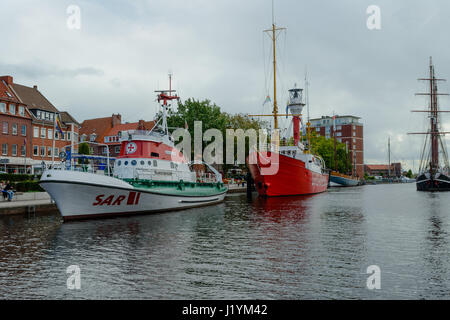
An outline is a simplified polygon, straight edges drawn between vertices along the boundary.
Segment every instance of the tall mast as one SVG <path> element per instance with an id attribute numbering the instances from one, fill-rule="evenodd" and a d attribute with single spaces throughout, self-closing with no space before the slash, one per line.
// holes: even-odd
<path id="1" fill-rule="evenodd" d="M 335 170 L 337 173 L 338 169 L 337 150 L 336 143 L 336 130 L 335 119 L 335 115 L 333 111 L 333 127 L 334 145 L 334 154 Z"/>
<path id="2" fill-rule="evenodd" d="M 278 111 L 277 104 L 276 85 L 276 37 L 275 33 L 276 31 L 275 24 L 273 21 L 272 27 L 272 31 L 273 49 L 273 66 L 274 86 L 274 105 L 273 109 L 274 119 L 274 129 L 278 129 L 277 113 Z"/>
<path id="3" fill-rule="evenodd" d="M 305 70 L 305 91 L 307 111 L 307 132 L 308 148 L 308 152 L 312 151 L 311 150 L 310 131 L 310 122 L 309 103 L 309 92 L 308 87 L 309 89 L 309 83 L 307 79 L 307 70 Z"/>
<path id="4" fill-rule="evenodd" d="M 278 129 L 278 119 L 277 121 L 278 113 L 277 99 L 276 90 L 276 32 L 278 31 L 285 30 L 285 28 L 277 28 L 275 24 L 274 17 L 274 3 L 272 0 L 272 28 L 264 31 L 270 35 L 271 32 L 271 36 L 273 45 L 273 66 L 274 88 L 274 102 L 273 109 L 274 125 L 274 129 Z"/>
<path id="5" fill-rule="evenodd" d="M 391 165 L 390 150 L 390 137 L 388 137 L 388 176 L 390 179 L 391 175 Z"/>
<path id="6" fill-rule="evenodd" d="M 435 72 L 431 57 L 430 56 L 429 74 L 429 78 L 421 78 L 417 80 L 429 81 L 430 93 L 416 93 L 416 95 L 423 95 L 430 96 L 428 110 L 412 110 L 412 112 L 424 112 L 429 114 L 430 122 L 430 130 L 427 132 L 419 132 L 407 133 L 410 134 L 421 134 L 430 135 L 431 153 L 431 159 L 426 159 L 427 163 L 426 166 L 423 162 L 425 153 L 423 153 L 420 168 L 421 171 L 429 165 L 430 172 L 433 173 L 439 170 L 439 144 L 441 140 L 441 135 L 449 134 L 450 132 L 439 132 L 439 113 L 448 113 L 449 111 L 441 111 L 438 107 L 438 96 L 443 95 L 448 96 L 448 94 L 442 93 L 438 93 L 437 84 L 438 81 L 445 81 L 445 79 L 437 79 L 435 76 Z M 443 151 L 445 155 L 445 145 L 442 145 Z M 444 160 L 447 164 L 447 158 L 444 154 Z"/>

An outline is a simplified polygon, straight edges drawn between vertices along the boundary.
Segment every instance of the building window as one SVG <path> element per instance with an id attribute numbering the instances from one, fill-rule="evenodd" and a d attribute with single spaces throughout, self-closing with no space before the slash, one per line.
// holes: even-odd
<path id="1" fill-rule="evenodd" d="M 316 132 L 320 132 L 320 127 L 317 127 L 316 130 Z"/>
<path id="2" fill-rule="evenodd" d="M 4 103 L 0 103 L 0 112 L 5 113 L 6 113 L 6 104 Z"/>
<path id="3" fill-rule="evenodd" d="M 94 154 L 94 148 L 92 147 L 90 147 L 90 154 Z"/>
<path id="4" fill-rule="evenodd" d="M 354 137 L 353 139 L 353 143 L 356 143 L 356 139 Z"/>
<path id="5" fill-rule="evenodd" d="M 86 141 L 86 136 L 87 138 L 86 134 L 82 134 L 80 138 L 81 143 L 82 142 Z"/>
<path id="6" fill-rule="evenodd" d="M 27 128 L 27 126 L 26 125 L 22 125 L 21 128 L 21 134 L 22 136 L 26 136 Z"/>
<path id="7" fill-rule="evenodd" d="M 21 116 L 25 116 L 25 110 L 24 106 L 19 106 L 19 113 Z"/>
<path id="8" fill-rule="evenodd" d="M 33 127 L 33 136 L 34 138 L 38 138 L 39 136 L 39 127 Z"/>
<path id="9" fill-rule="evenodd" d="M 336 136 L 341 137 L 342 135 L 342 133 L 340 132 L 336 132 Z"/>
<path id="10" fill-rule="evenodd" d="M 8 153 L 8 144 L 2 144 L 2 155 L 7 155 Z"/>
<path id="11" fill-rule="evenodd" d="M 53 139 L 53 129 L 48 129 L 48 139 Z"/>
<path id="12" fill-rule="evenodd" d="M 46 138 L 46 129 L 45 128 L 41 128 L 41 138 Z"/>
<path id="13" fill-rule="evenodd" d="M 12 156 L 17 156 L 17 144 L 13 144 L 12 147 Z"/>
<path id="14" fill-rule="evenodd" d="M 39 151 L 39 147 L 37 146 L 33 146 L 33 154 L 34 156 L 38 156 Z"/>
<path id="15" fill-rule="evenodd" d="M 342 126 L 337 126 L 337 129 L 335 130 L 341 130 L 342 128 Z"/>
<path id="16" fill-rule="evenodd" d="M 102 149 L 102 153 L 105 154 L 107 154 L 107 148 L 105 145 Z"/>
<path id="17" fill-rule="evenodd" d="M 47 156 L 50 157 L 52 156 L 52 149 L 53 148 L 49 147 L 47 149 Z"/>
<path id="18" fill-rule="evenodd" d="M 356 136 L 356 134 L 357 133 L 353 132 L 353 136 Z"/>
<path id="19" fill-rule="evenodd" d="M 353 148 L 354 149 L 356 149 L 356 145 L 354 143 Z"/>
<path id="20" fill-rule="evenodd" d="M 16 113 L 16 105 L 14 104 L 10 104 L 9 107 L 9 112 L 13 115 L 17 114 Z"/>
<path id="21" fill-rule="evenodd" d="M 57 148 L 55 146 L 54 152 L 54 154 L 57 158 L 59 155 L 59 148 Z"/>
<path id="22" fill-rule="evenodd" d="M 45 156 L 45 148 L 46 147 L 42 146 L 40 148 L 40 156 L 43 157 Z"/>
<path id="23" fill-rule="evenodd" d="M 67 141 L 71 141 L 71 133 L 69 130 L 67 133 Z"/>
<path id="24" fill-rule="evenodd" d="M 94 132 L 93 134 L 90 135 L 90 140 L 91 142 L 95 142 L 95 140 L 97 136 Z"/>
<path id="25" fill-rule="evenodd" d="M 17 130 L 18 128 L 16 123 L 15 123 L 13 124 L 12 125 L 12 135 L 17 135 Z"/>
<path id="26" fill-rule="evenodd" d="M 8 122 L 3 122 L 3 131 L 2 129 L 3 134 L 8 134 Z"/>
<path id="27" fill-rule="evenodd" d="M 21 156 L 24 157 L 26 156 L 26 145 L 22 145 L 21 148 Z"/>
<path id="28" fill-rule="evenodd" d="M 65 140 L 65 136 L 64 131 L 61 135 L 61 140 L 64 141 Z"/>
<path id="29" fill-rule="evenodd" d="M 56 130 L 54 134 L 55 139 L 58 140 L 59 140 L 59 132 Z"/>
<path id="30" fill-rule="evenodd" d="M 38 110 L 36 114 L 38 119 L 42 119 L 42 115 L 41 111 Z"/>

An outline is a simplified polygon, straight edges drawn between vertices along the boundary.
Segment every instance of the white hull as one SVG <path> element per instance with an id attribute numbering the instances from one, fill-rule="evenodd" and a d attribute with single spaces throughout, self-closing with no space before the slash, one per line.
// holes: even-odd
<path id="1" fill-rule="evenodd" d="M 54 199 L 61 214 L 65 220 L 76 219 L 84 219 L 105 216 L 128 215 L 132 214 L 158 212 L 183 209 L 219 203 L 224 200 L 225 192 L 207 196 L 186 196 L 162 194 L 141 189 L 137 189 L 125 182 L 119 179 L 89 173 L 55 170 L 47 170 L 42 176 L 40 184 L 50 195 Z"/>

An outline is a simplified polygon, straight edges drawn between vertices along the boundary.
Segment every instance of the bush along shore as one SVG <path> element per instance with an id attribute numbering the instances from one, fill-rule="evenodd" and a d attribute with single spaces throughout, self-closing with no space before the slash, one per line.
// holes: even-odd
<path id="1" fill-rule="evenodd" d="M 36 175 L 20 174 L 0 174 L 0 181 L 4 181 L 5 184 L 9 180 L 13 188 L 17 192 L 40 192 L 44 191 L 38 184 L 40 177 Z"/>

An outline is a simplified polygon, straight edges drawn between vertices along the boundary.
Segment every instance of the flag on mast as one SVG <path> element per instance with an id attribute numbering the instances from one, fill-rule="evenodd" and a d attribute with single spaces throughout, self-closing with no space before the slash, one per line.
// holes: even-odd
<path id="1" fill-rule="evenodd" d="M 56 128 L 60 133 L 62 137 L 64 133 L 63 134 L 62 126 L 61 122 L 58 116 L 58 114 L 56 114 L 55 116 L 56 118 L 56 122 L 55 120 L 56 126 Z"/>
<path id="2" fill-rule="evenodd" d="M 271 100 L 269 95 L 268 94 L 263 104 L 263 106 L 268 102 L 272 101 Z"/>

